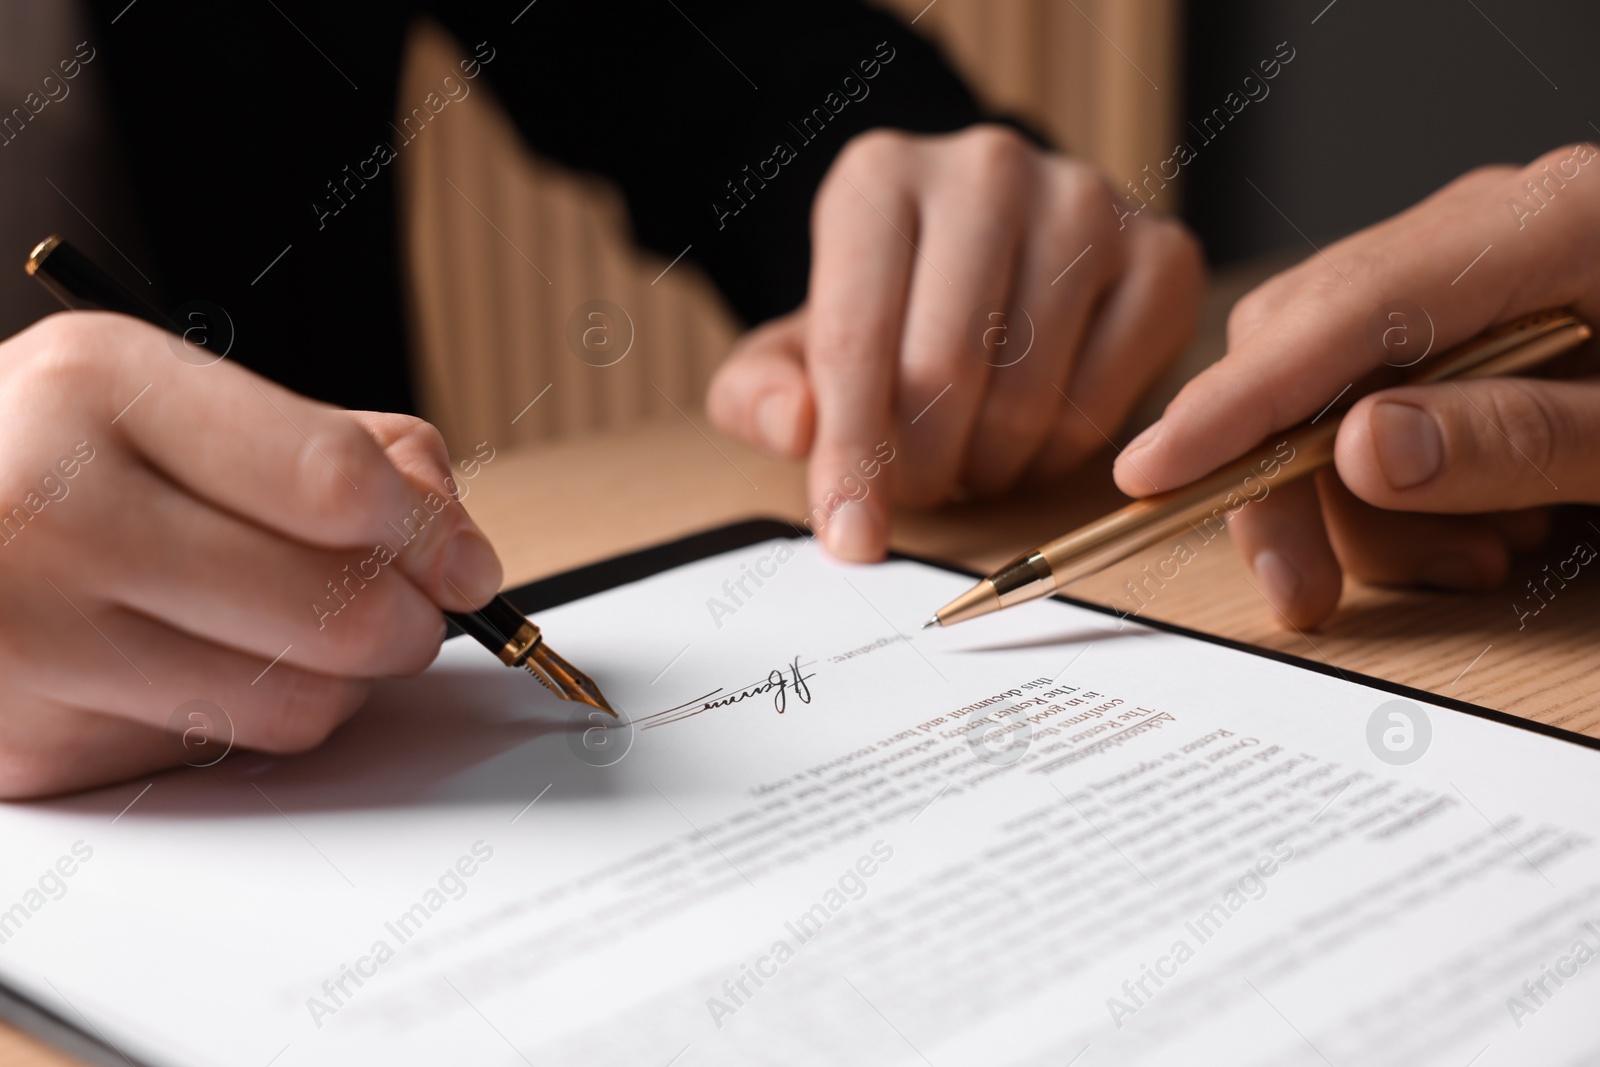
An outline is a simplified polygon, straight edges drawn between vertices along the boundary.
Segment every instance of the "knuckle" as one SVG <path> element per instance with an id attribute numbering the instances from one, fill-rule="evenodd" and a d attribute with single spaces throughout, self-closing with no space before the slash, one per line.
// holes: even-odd
<path id="1" fill-rule="evenodd" d="M 1328 262 L 1315 254 L 1294 269 L 1295 285 L 1292 293 L 1273 293 L 1280 303 L 1288 303 L 1288 295 L 1300 307 L 1335 308 L 1358 315 L 1357 322 L 1365 321 L 1360 317 L 1370 313 L 1370 298 L 1366 294 L 1386 288 L 1382 281 L 1383 260 L 1390 255 L 1388 249 L 1374 246 L 1358 235 L 1350 241 L 1328 248 Z"/>
<path id="2" fill-rule="evenodd" d="M 1559 173 L 1564 162 L 1571 161 L 1573 154 L 1573 145 L 1565 145 L 1535 158 L 1523 168 L 1498 168 L 1490 167 L 1480 168 L 1492 174 L 1498 173 L 1501 177 L 1508 177 L 1519 185 L 1525 181 L 1537 181 L 1553 173 Z M 1576 175 L 1576 166 L 1565 177 L 1569 180 Z"/>
<path id="3" fill-rule="evenodd" d="M 807 355 L 808 363 L 818 376 L 817 386 L 824 390 L 846 376 L 854 376 L 867 371 L 873 345 L 878 340 L 872 331 L 855 322 L 834 320 L 827 323 L 819 323 L 813 339 L 814 343 Z"/>
<path id="4" fill-rule="evenodd" d="M 1474 167 L 1465 172 L 1459 180 L 1467 182 L 1485 182 L 1503 179 L 1515 174 L 1519 169 L 1515 166 L 1507 164 L 1488 164 Z"/>
<path id="5" fill-rule="evenodd" d="M 1521 168 L 1503 164 L 1475 166 L 1450 182 L 1446 187 L 1449 191 L 1473 194 L 1497 188 L 1517 179 Z"/>
<path id="6" fill-rule="evenodd" d="M 442 463 L 448 465 L 448 448 L 441 432 L 431 423 L 417 416 L 404 415 L 397 418 L 397 423 L 402 429 L 397 439 L 408 441 Z"/>
<path id="7" fill-rule="evenodd" d="M 1105 235 L 1116 231 L 1115 194 L 1106 178 L 1096 169 L 1079 163 L 1068 163 L 1062 171 L 1061 194 L 1067 216 L 1081 225 L 1088 223 Z"/>
<path id="8" fill-rule="evenodd" d="M 983 190 L 1015 190 L 1026 186 L 1032 171 L 1035 149 L 1019 134 L 1010 128 L 996 125 L 980 125 L 961 135 L 964 160 L 976 185 Z"/>
<path id="9" fill-rule="evenodd" d="M 398 575 L 381 574 L 354 592 L 354 598 L 319 635 L 329 640 L 330 659 L 338 674 L 357 677 L 406 676 L 425 668 L 437 654 L 440 620 L 439 610 Z"/>
<path id="10" fill-rule="evenodd" d="M 1251 291 L 1234 304 L 1227 317 L 1226 330 L 1227 345 L 1230 349 L 1235 348 L 1251 335 L 1255 330 L 1270 314 L 1275 303 L 1265 284 Z"/>
<path id="11" fill-rule="evenodd" d="M 1230 348 L 1246 339 L 1281 309 L 1305 302 L 1308 292 L 1307 262 L 1303 262 L 1271 277 L 1256 286 L 1237 301 L 1230 310 L 1227 321 L 1227 337 Z"/>
<path id="12" fill-rule="evenodd" d="M 837 180 L 847 179 L 858 184 L 864 181 L 876 181 L 897 172 L 911 150 L 910 137 L 900 132 L 887 129 L 872 129 L 855 136 L 841 149 L 829 172 L 824 192 L 836 196 Z"/>
<path id="13" fill-rule="evenodd" d="M 894 404 L 906 425 L 950 385 L 955 395 L 945 400 L 960 400 L 967 387 L 980 376 L 969 371 L 981 371 L 982 367 L 962 349 L 940 349 L 921 358 L 902 363 L 898 381 L 894 387 Z M 971 363 L 971 369 L 961 363 Z"/>
<path id="14" fill-rule="evenodd" d="M 1353 238 L 1340 246 L 1336 267 L 1324 263 L 1324 269 L 1309 276 L 1318 301 L 1350 309 L 1364 308 L 1365 294 L 1376 291 L 1386 284 L 1386 262 L 1392 262 L 1393 248 L 1387 245 Z"/>
<path id="15" fill-rule="evenodd" d="M 342 674 L 369 676 L 380 673 L 385 661 L 391 658 L 390 647 L 394 639 L 396 625 L 382 588 L 396 579 L 382 572 L 370 582 L 363 580 L 359 574 L 354 581 L 344 576 L 342 592 L 338 580 L 342 577 L 339 571 L 329 570 L 336 580 L 328 588 L 313 590 L 317 602 L 332 610 L 327 614 L 319 616 L 319 627 L 313 635 L 326 653 L 318 656 L 318 669 L 327 669 Z"/>
<path id="16" fill-rule="evenodd" d="M 1566 417 L 1553 408 L 1532 388 L 1521 382 L 1506 379 L 1487 391 L 1491 419 L 1514 448 L 1511 456 L 1502 456 L 1503 461 L 1521 465 L 1522 458 L 1541 471 L 1551 467 L 1559 456 L 1562 442 L 1575 435 Z M 1479 435 L 1479 440 L 1492 448 L 1499 444 L 1499 434 Z"/>
<path id="17" fill-rule="evenodd" d="M 84 384 L 103 375 L 117 339 L 118 320 L 108 315 L 61 312 L 50 316 L 31 327 L 26 335 L 31 343 L 18 354 L 22 357 L 9 368 L 11 374 L 26 377 L 28 386 L 36 388 L 81 389 Z"/>
<path id="18" fill-rule="evenodd" d="M 433 424 L 422 419 L 410 416 L 400 439 L 405 443 L 405 454 L 420 456 L 428 486 L 440 494 L 451 497 L 455 496 L 453 473 L 449 448 L 441 432 Z"/>
<path id="19" fill-rule="evenodd" d="M 319 745 L 358 707 L 366 695 L 368 684 L 359 680 L 338 678 L 290 670 L 279 684 L 279 698 L 266 716 L 254 726 L 248 739 L 242 739 L 252 748 L 275 754 L 289 754 L 306 751 Z"/>
<path id="20" fill-rule="evenodd" d="M 448 474 L 450 467 L 450 456 L 448 446 L 440 430 L 433 424 L 419 418 L 407 431 L 407 437 L 416 442 L 425 453 L 434 460 L 443 473 Z"/>
<path id="21" fill-rule="evenodd" d="M 296 485 L 298 489 L 298 509 L 303 519 L 319 528 L 344 527 L 358 511 L 352 498 L 356 486 L 367 480 L 377 446 L 358 425 L 341 417 L 318 419 L 318 425 L 306 429 L 295 458 Z"/>
<path id="22" fill-rule="evenodd" d="M 910 137 L 902 132 L 886 128 L 874 128 L 857 135 L 848 142 L 840 154 L 840 166 L 857 166 L 888 162 L 899 159 L 909 149 Z"/>
<path id="23" fill-rule="evenodd" d="M 1595 160 L 1600 151 L 1592 141 L 1583 141 L 1564 145 L 1542 155 L 1521 169 L 1498 168 L 1496 192 L 1506 196 L 1512 205 L 1520 204 L 1535 213 L 1555 197 L 1571 198 L 1587 217 L 1591 226 L 1573 226 L 1575 233 L 1586 233 L 1591 230 L 1597 206 L 1600 202 L 1592 182 L 1580 181 L 1576 186 L 1572 185 Z M 1519 229 L 1527 222 L 1527 215 L 1519 216 Z"/>
<path id="24" fill-rule="evenodd" d="M 108 314 L 67 311 L 58 311 L 36 322 L 27 332 L 42 341 L 45 347 L 61 350 L 77 348 L 99 349 L 105 347 L 119 332 L 129 328 L 132 321 Z M 141 324 L 133 323 L 131 329 L 141 328 Z"/>
<path id="25" fill-rule="evenodd" d="M 857 136 L 838 152 L 811 205 L 811 228 L 814 236 L 821 234 L 825 222 L 836 213 L 849 214 L 862 197 L 892 215 L 891 203 L 883 203 L 883 190 L 894 190 L 907 167 L 912 149 L 909 136 L 893 130 L 870 130 Z"/>

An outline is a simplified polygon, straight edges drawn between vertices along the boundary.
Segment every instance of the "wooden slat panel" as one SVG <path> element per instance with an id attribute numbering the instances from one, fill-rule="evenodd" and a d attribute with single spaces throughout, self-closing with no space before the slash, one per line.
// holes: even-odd
<path id="1" fill-rule="evenodd" d="M 683 261 L 656 282 L 668 261 L 632 248 L 620 195 L 604 181 L 571 173 L 531 154 L 480 78 L 466 99 L 448 105 L 398 160 L 419 403 L 459 455 L 485 440 L 497 447 L 624 427 L 642 418 L 677 417 L 661 392 L 686 409 L 700 408 L 708 380 L 738 332 L 737 325 L 704 275 Z M 1177 107 L 1176 49 L 1177 0 L 937 0 L 881 0 L 940 43 L 988 104 L 1023 115 L 1072 152 L 1102 166 L 1119 186 L 1170 149 Z M 568 319 L 580 305 L 601 298 L 623 307 L 632 321 L 635 343 L 626 359 L 612 367 L 594 367 L 574 356 L 565 338 Z M 399 100 L 421 100 L 462 57 L 456 42 L 426 22 L 411 37 Z M 1174 195 L 1157 202 L 1158 210 L 1176 206 Z M 548 384 L 551 388 L 533 408 L 526 407 Z"/>
<path id="2" fill-rule="evenodd" d="M 481 440 L 497 447 L 627 426 L 643 418 L 677 416 L 651 383 L 684 405 L 697 408 L 711 376 L 739 329 L 708 280 L 686 261 L 652 284 L 669 262 L 633 248 L 620 195 L 607 183 L 567 171 L 531 154 L 480 78 L 464 100 L 450 104 L 401 155 L 400 172 L 417 394 L 424 414 L 441 427 L 454 453 L 467 454 Z M 581 304 L 606 299 L 625 309 L 636 335 L 630 354 L 616 366 L 600 367 L 583 362 L 567 347 L 567 322 Z M 422 99 L 463 56 L 457 43 L 433 25 L 420 23 L 409 44 L 400 100 Z M 548 384 L 551 388 L 531 410 L 526 407 Z"/>

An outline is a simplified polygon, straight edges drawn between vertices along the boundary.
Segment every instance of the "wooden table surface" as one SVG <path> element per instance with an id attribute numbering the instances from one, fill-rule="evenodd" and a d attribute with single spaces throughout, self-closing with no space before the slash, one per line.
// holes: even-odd
<path id="1" fill-rule="evenodd" d="M 1405 684 L 1600 737 L 1600 657 L 1595 634 L 1600 615 L 1600 573 L 1584 570 L 1520 628 L 1513 604 L 1524 603 L 1526 581 L 1569 558 L 1580 539 L 1600 548 L 1600 511 L 1567 513 L 1548 545 L 1516 561 L 1505 589 L 1472 596 L 1348 585 L 1337 616 L 1313 633 L 1286 629 L 1251 584 L 1241 560 L 1224 536 L 1204 547 L 1151 601 L 1143 615 Z M 773 461 L 715 434 L 698 410 L 681 417 L 637 426 L 626 432 L 521 450 L 501 449 L 467 486 L 465 502 L 500 552 L 511 585 L 739 519 L 767 516 L 800 520 L 805 514 L 802 465 Z M 898 550 L 986 569 L 1125 502 L 1111 485 L 1109 449 L 1067 483 L 997 501 L 896 516 L 892 538 Z M 1220 355 L 1225 311 L 1264 269 L 1258 266 L 1214 282 L 1199 341 L 1142 415 L 1151 418 L 1182 378 Z M 1075 595 L 1131 609 L 1123 583 L 1171 552 L 1160 546 L 1074 588 Z M 0 1024 L 0 1067 L 62 1067 L 76 1062 Z"/>
<path id="2" fill-rule="evenodd" d="M 1473 595 L 1367 587 L 1348 582 L 1338 614 L 1316 632 L 1288 630 L 1255 588 L 1226 534 L 1204 547 L 1151 599 L 1143 615 L 1435 692 L 1600 737 L 1600 639 L 1600 574 L 1583 571 L 1520 629 L 1513 603 L 1530 604 L 1523 583 L 1568 558 L 1580 539 L 1600 548 L 1600 515 L 1591 510 L 1565 515 L 1548 545 L 1516 561 L 1505 589 Z M 737 519 L 770 515 L 799 522 L 805 513 L 801 467 L 772 461 L 715 435 L 696 413 L 692 421 L 646 425 L 625 434 L 498 457 L 481 475 L 467 503 L 503 556 L 511 585 Z M 896 516 L 891 543 L 900 551 L 986 570 L 1126 501 L 1110 484 L 1108 455 L 1069 485 L 1013 499 Z M 1073 587 L 1072 595 L 1134 610 L 1123 583 L 1171 553 L 1163 545 Z M 551 500 L 582 501 L 583 522 L 559 515 L 548 505 Z"/>

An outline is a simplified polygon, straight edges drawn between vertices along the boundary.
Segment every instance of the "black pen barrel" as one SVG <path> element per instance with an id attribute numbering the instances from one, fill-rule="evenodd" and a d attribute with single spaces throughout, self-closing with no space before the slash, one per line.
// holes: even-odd
<path id="1" fill-rule="evenodd" d="M 179 332 L 167 317 L 152 307 L 63 239 L 53 235 L 35 247 L 26 265 L 27 272 L 43 284 L 66 308 L 78 310 L 102 310 L 136 317 L 167 331 Z"/>
<path id="2" fill-rule="evenodd" d="M 486 648 L 498 655 L 527 620 L 520 611 L 503 596 L 497 596 L 478 611 L 467 613 L 446 612 L 447 617 Z"/>

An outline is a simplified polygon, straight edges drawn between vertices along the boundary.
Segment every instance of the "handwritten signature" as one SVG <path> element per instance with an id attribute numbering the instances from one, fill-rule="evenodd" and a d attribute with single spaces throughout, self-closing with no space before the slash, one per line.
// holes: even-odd
<path id="1" fill-rule="evenodd" d="M 646 729 L 695 716 L 714 709 L 732 706 L 760 696 L 771 695 L 773 711 L 783 715 L 788 708 L 791 695 L 803 704 L 811 704 L 812 696 L 808 681 L 815 677 L 815 672 L 805 672 L 797 654 L 783 667 L 772 669 L 763 680 L 730 692 L 720 687 L 677 706 L 639 720 L 639 725 Z"/>
<path id="2" fill-rule="evenodd" d="M 727 696 L 704 701 L 700 711 L 727 706 L 738 703 L 755 696 L 773 693 L 773 705 L 777 714 L 783 714 L 787 706 L 788 695 L 791 689 L 802 703 L 810 704 L 811 696 L 807 680 L 815 676 L 814 673 L 804 675 L 798 662 L 799 656 L 794 656 L 787 668 L 770 670 L 767 680 Z M 785 669 L 790 673 L 786 676 Z"/>

